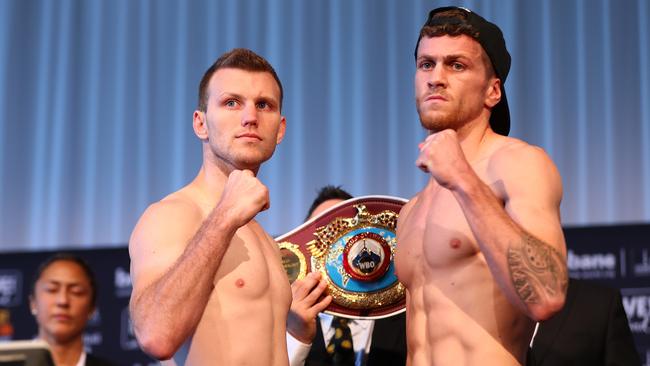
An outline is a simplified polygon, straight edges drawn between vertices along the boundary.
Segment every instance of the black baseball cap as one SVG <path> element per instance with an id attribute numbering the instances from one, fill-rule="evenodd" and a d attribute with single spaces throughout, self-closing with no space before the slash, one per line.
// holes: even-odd
<path id="1" fill-rule="evenodd" d="M 499 134 L 507 136 L 510 129 L 510 116 L 508 104 L 505 91 L 505 83 L 511 64 L 511 57 L 506 47 L 505 40 L 501 31 L 498 26 L 488 21 L 479 15 L 466 8 L 450 6 L 437 8 L 430 11 L 427 20 L 423 26 L 435 26 L 447 24 L 469 25 L 478 31 L 473 38 L 479 42 L 491 61 L 492 65 L 497 77 L 501 80 L 501 98 L 499 103 L 492 108 L 490 119 L 490 123 L 492 130 Z M 461 20 L 456 17 L 450 17 L 438 15 L 439 13 L 454 9 L 462 11 L 466 15 L 464 20 Z M 417 59 L 417 53 L 421 36 L 417 42 L 415 50 L 415 56 Z"/>

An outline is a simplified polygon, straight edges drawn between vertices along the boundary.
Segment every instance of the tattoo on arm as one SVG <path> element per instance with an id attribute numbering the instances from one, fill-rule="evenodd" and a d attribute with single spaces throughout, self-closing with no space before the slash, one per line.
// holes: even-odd
<path id="1" fill-rule="evenodd" d="M 556 296 L 561 292 L 565 292 L 568 284 L 568 277 L 564 259 L 560 252 L 554 248 L 529 234 L 524 234 L 523 241 L 508 248 L 507 259 L 513 284 L 518 295 L 526 303 L 539 303 L 542 298 Z"/>

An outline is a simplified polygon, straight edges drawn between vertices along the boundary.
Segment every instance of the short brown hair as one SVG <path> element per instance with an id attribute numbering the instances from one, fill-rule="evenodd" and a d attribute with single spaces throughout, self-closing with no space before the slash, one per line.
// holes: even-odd
<path id="1" fill-rule="evenodd" d="M 430 20 L 441 18 L 449 18 L 449 22 L 432 25 L 430 21 L 428 22 L 422 27 L 418 41 L 424 36 L 430 37 L 443 36 L 441 35 L 457 36 L 463 34 L 467 35 L 477 40 L 480 32 L 470 24 L 466 22 L 467 16 L 467 12 L 459 8 L 452 8 L 447 10 L 441 11 L 436 13 L 431 16 Z"/>
<path id="2" fill-rule="evenodd" d="M 281 82 L 274 69 L 267 60 L 250 50 L 242 48 L 235 48 L 219 57 L 214 64 L 209 67 L 204 74 L 199 85 L 198 104 L 198 110 L 205 112 L 207 111 L 208 97 L 209 97 L 208 86 L 212 76 L 218 69 L 231 68 L 259 72 L 267 72 L 271 74 L 277 83 L 280 89 L 280 109 L 282 105 L 283 93 L 283 88 Z"/>

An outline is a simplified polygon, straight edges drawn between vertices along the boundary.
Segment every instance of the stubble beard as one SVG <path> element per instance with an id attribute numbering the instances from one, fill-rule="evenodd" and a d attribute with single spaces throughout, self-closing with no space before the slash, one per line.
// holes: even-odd
<path id="1" fill-rule="evenodd" d="M 457 129 L 459 126 L 459 115 L 455 111 L 447 112 L 447 113 L 439 111 L 423 110 L 419 106 L 417 108 L 421 124 L 423 128 L 433 133 L 441 131 L 447 129 Z"/>
<path id="2" fill-rule="evenodd" d="M 225 150 L 215 146 L 211 146 L 210 148 L 213 160 L 216 160 L 218 165 L 222 165 L 229 166 L 233 169 L 241 170 L 246 169 L 248 170 L 257 171 L 263 163 L 270 159 L 274 152 L 275 148 L 271 148 L 269 152 L 266 148 L 259 148 L 247 147 L 249 148 L 240 147 L 236 149 L 225 149 Z"/>

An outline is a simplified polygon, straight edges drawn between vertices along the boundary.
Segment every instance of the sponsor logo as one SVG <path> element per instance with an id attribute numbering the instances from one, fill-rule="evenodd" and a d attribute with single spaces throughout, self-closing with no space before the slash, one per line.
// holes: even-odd
<path id="1" fill-rule="evenodd" d="M 99 307 L 97 307 L 89 320 L 87 324 L 87 326 L 91 327 L 92 326 L 101 326 L 101 318 L 102 320 L 101 313 Z"/>
<path id="2" fill-rule="evenodd" d="M 0 306 L 8 307 L 21 305 L 22 291 L 22 273 L 15 270 L 0 270 Z"/>
<path id="3" fill-rule="evenodd" d="M 99 331 L 94 331 L 92 332 L 86 332 L 83 334 L 83 338 L 84 346 L 88 348 L 92 349 L 92 347 L 99 346 L 103 343 L 103 337 L 101 332 Z"/>
<path id="4" fill-rule="evenodd" d="M 138 346 L 133 327 L 131 319 L 129 314 L 128 307 L 123 309 L 121 316 L 120 344 L 123 350 L 133 350 L 138 349 Z"/>
<path id="5" fill-rule="evenodd" d="M 14 333 L 14 329 L 11 323 L 11 315 L 9 309 L 0 308 L 0 341 L 11 340 Z"/>
<path id="6" fill-rule="evenodd" d="M 615 253 L 600 253 L 578 254 L 569 249 L 567 259 L 567 265 L 570 272 L 570 276 L 576 278 L 594 279 L 597 278 L 615 278 L 616 276 L 617 259 Z"/>
<path id="7" fill-rule="evenodd" d="M 643 276 L 650 276 L 650 254 L 648 249 L 643 249 L 641 252 L 640 258 L 638 257 L 634 259 L 639 259 L 641 260 L 633 265 L 633 271 L 635 275 L 640 277 Z"/>
<path id="8" fill-rule="evenodd" d="M 622 289 L 621 292 L 623 296 L 622 300 L 625 311 L 629 321 L 630 328 L 633 333 L 640 334 L 650 335 L 650 288 L 637 288 L 633 289 Z"/>
<path id="9" fill-rule="evenodd" d="M 114 273 L 114 280 L 115 294 L 117 298 L 125 297 L 129 297 L 131 293 L 132 289 L 132 283 L 131 278 L 129 272 L 122 267 L 116 267 Z"/>

